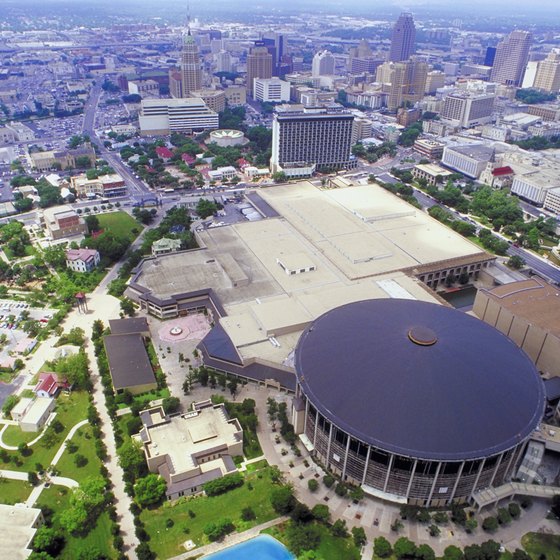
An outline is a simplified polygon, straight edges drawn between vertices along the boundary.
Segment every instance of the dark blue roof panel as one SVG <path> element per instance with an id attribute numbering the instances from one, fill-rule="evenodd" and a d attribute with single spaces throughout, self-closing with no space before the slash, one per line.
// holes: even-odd
<path id="1" fill-rule="evenodd" d="M 545 403 L 544 386 L 528 356 L 503 334 L 479 320 L 448 307 L 416 301 L 393 299 L 378 299 L 347 304 L 323 314 L 303 333 L 296 348 L 295 361 L 297 376 L 303 390 L 313 404 L 338 427 L 364 441 L 382 449 L 412 457 L 437 460 L 458 460 L 480 458 L 511 448 L 529 436 L 541 420 Z"/>
<path id="2" fill-rule="evenodd" d="M 242 365 L 242 362 L 233 343 L 221 325 L 219 323 L 203 338 L 202 343 L 211 357 L 233 363 Z"/>

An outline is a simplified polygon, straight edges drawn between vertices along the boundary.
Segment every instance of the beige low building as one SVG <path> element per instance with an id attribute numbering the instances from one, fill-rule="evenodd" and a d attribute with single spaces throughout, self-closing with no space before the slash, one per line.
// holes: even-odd
<path id="1" fill-rule="evenodd" d="M 429 185 L 435 185 L 438 183 L 445 183 L 446 179 L 453 174 L 449 171 L 436 164 L 417 164 L 412 169 L 412 174 L 415 178 L 426 180 Z"/>
<path id="2" fill-rule="evenodd" d="M 232 457 L 243 455 L 243 431 L 237 419 L 230 419 L 223 404 L 214 405 L 210 400 L 193 403 L 193 409 L 189 413 L 166 417 L 162 407 L 157 407 L 141 412 L 143 427 L 140 433 L 149 470 L 154 473 L 159 473 L 167 482 L 167 496 L 169 500 L 202 492 L 204 483 L 237 471 Z"/>
<path id="3" fill-rule="evenodd" d="M 43 525 L 44 520 L 41 509 L 25 507 L 23 504 L 17 505 L 10 505 L 0 504 L 0 549 L 4 557 L 8 560 L 23 560 L 29 557 L 32 551 L 32 541 L 37 529 Z"/>
<path id="4" fill-rule="evenodd" d="M 12 410 L 11 413 L 12 419 L 18 422 L 20 429 L 25 432 L 37 432 L 44 426 L 55 407 L 56 402 L 55 399 L 48 397 L 38 397 L 34 399 L 26 398 L 22 398 Z"/>
<path id="5" fill-rule="evenodd" d="M 478 291 L 473 308 L 474 313 L 481 319 L 503 332 L 528 354 L 539 370 L 548 376 L 560 376 L 560 289 L 538 278 L 532 278 L 527 280 L 511 283 L 488 290 L 482 289 Z"/>

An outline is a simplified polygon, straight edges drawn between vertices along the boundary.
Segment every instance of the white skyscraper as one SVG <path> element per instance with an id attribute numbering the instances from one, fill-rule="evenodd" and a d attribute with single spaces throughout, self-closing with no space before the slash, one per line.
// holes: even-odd
<path id="1" fill-rule="evenodd" d="M 327 50 L 316 53 L 312 62 L 312 75 L 313 77 L 329 75 L 333 75 L 335 72 L 335 59 L 332 53 Z"/>

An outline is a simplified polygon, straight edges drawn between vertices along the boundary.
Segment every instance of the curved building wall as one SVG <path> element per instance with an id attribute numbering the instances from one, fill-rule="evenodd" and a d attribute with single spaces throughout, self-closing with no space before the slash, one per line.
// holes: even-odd
<path id="1" fill-rule="evenodd" d="M 322 415 L 305 396 L 299 385 L 296 391 L 306 406 L 301 410 L 303 431 L 313 447 L 312 454 L 329 470 L 350 483 L 367 486 L 370 493 L 387 500 L 415 505 L 437 507 L 448 505 L 452 502 L 462 503 L 467 502 L 475 491 L 491 486 L 498 486 L 511 479 L 526 442 L 522 442 L 513 448 L 498 454 L 474 460 L 456 461 L 433 461 L 399 455 L 367 444 L 341 430 Z"/>

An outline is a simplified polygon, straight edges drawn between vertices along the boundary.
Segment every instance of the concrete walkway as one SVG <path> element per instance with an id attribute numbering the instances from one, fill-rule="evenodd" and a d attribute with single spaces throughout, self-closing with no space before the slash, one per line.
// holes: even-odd
<path id="1" fill-rule="evenodd" d="M 58 462 L 66 449 L 66 444 L 74 435 L 78 429 L 87 424 L 88 424 L 88 420 L 82 420 L 72 427 L 68 434 L 62 443 L 57 452 L 53 458 L 50 464 L 51 466 L 55 466 Z"/>
<path id="2" fill-rule="evenodd" d="M 259 535 L 264 530 L 284 522 L 289 519 L 286 515 L 256 526 L 241 533 L 234 533 L 227 536 L 221 541 L 200 547 L 171 558 L 170 560 L 186 560 L 201 557 L 216 552 L 251 539 Z"/>

